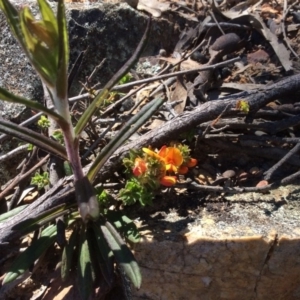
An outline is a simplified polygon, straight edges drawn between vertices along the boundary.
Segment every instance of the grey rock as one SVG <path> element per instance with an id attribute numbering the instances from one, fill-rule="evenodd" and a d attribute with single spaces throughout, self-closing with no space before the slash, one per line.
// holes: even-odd
<path id="1" fill-rule="evenodd" d="M 94 78 L 90 85 L 97 83 L 104 85 L 112 76 L 130 57 L 137 46 L 145 30 L 148 19 L 147 15 L 136 10 L 125 3 L 114 4 L 93 2 L 89 4 L 83 3 L 70 3 L 66 4 L 69 32 L 70 54 L 70 67 L 81 51 L 87 51 L 80 71 L 71 89 L 70 96 L 76 95 L 82 88 L 78 81 L 85 82 L 86 77 L 90 75 L 95 67 L 106 57 L 105 63 Z M 43 98 L 43 92 L 40 80 L 31 66 L 21 48 L 8 27 L 4 15 L 0 11 L 0 86 L 5 88 L 12 92 L 41 102 Z M 169 53 L 173 50 L 179 35 L 178 29 L 175 29 L 174 23 L 164 19 L 155 19 L 152 23 L 150 36 L 147 46 L 143 55 L 156 55 L 162 47 Z M 8 105 L 0 100 L 1 117 L 14 118 L 25 109 L 22 105 Z M 27 0 L 23 2 L 16 0 L 12 2 L 17 7 L 28 5 L 35 16 L 40 15 L 35 1 Z M 55 10 L 56 2 L 49 2 Z"/>

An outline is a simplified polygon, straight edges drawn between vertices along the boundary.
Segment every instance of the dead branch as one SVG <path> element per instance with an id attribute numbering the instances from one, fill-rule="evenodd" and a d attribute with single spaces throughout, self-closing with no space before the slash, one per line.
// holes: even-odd
<path id="1" fill-rule="evenodd" d="M 204 103 L 192 111 L 184 113 L 167 122 L 159 128 L 153 130 L 144 135 L 138 140 L 129 143 L 119 148 L 110 158 L 106 163 L 97 177 L 95 183 L 103 182 L 110 177 L 112 173 L 116 171 L 120 165 L 121 161 L 130 149 L 139 149 L 144 146 L 150 145 L 154 147 L 159 146 L 171 140 L 178 138 L 179 134 L 194 128 L 201 123 L 216 119 L 228 106 L 227 112 L 223 115 L 232 114 L 229 110 L 234 110 L 236 106 L 236 102 L 241 99 L 248 102 L 250 107 L 250 113 L 257 111 L 271 101 L 288 94 L 293 93 L 300 89 L 300 73 L 286 78 L 274 84 L 269 85 L 262 89 L 255 91 L 239 93 L 221 100 L 216 100 Z M 0 251 L 9 251 L 9 243 L 16 239 L 20 239 L 20 232 L 14 231 L 13 227 L 29 217 L 33 218 L 47 210 L 60 204 L 75 201 L 74 196 L 74 189 L 72 183 L 72 176 L 61 180 L 45 194 L 18 214 L 4 222 L 0 223 Z M 292 178 L 297 178 L 298 174 L 293 174 Z M 85 167 L 86 172 L 89 166 Z M 286 180 L 284 183 L 290 181 Z"/>

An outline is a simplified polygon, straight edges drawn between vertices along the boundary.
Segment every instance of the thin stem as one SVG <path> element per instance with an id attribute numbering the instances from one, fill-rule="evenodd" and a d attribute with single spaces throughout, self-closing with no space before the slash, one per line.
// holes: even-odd
<path id="1" fill-rule="evenodd" d="M 75 180 L 79 180 L 83 178 L 84 176 L 83 169 L 82 171 L 82 166 L 79 154 L 79 141 L 74 139 L 75 133 L 74 135 L 74 130 L 71 124 L 67 124 L 69 125 L 62 128 L 62 129 L 64 136 L 65 145 L 67 153 L 68 158 L 71 164 L 74 175 Z"/>

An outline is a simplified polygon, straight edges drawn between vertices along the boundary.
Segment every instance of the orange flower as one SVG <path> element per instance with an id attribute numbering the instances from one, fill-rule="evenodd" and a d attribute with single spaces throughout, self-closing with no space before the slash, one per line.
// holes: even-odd
<path id="1" fill-rule="evenodd" d="M 168 147 L 164 146 L 159 150 L 158 154 L 153 151 L 147 148 L 143 148 L 143 151 L 150 156 L 158 159 L 159 160 L 164 162 L 167 171 L 177 172 L 178 168 L 179 167 L 180 167 L 183 162 L 183 157 L 180 150 L 178 148 L 172 147 Z"/>
<path id="2" fill-rule="evenodd" d="M 160 185 L 161 184 L 168 187 L 173 185 L 176 184 L 177 181 L 177 177 L 175 176 L 163 176 L 160 181 Z"/>
<path id="3" fill-rule="evenodd" d="M 135 159 L 135 161 L 134 166 L 132 170 L 134 175 L 135 176 L 137 177 L 145 173 L 147 169 L 147 167 L 146 162 L 142 159 L 138 157 L 138 158 Z"/>
<path id="4" fill-rule="evenodd" d="M 187 163 L 184 163 L 183 155 L 180 149 L 176 147 L 167 147 L 165 144 L 157 153 L 153 151 L 148 148 L 143 148 L 143 152 L 149 156 L 156 159 L 161 162 L 163 167 L 162 171 L 160 175 L 160 179 L 158 178 L 161 184 L 165 186 L 171 186 L 176 184 L 177 180 L 176 176 L 167 176 L 166 173 L 167 171 L 180 174 L 185 174 L 188 172 L 188 168 L 197 165 L 197 159 L 190 158 Z M 147 157 L 146 160 L 147 162 Z"/>
<path id="5" fill-rule="evenodd" d="M 177 172 L 179 166 L 180 167 L 182 165 L 183 161 L 183 157 L 180 150 L 178 148 L 172 147 L 165 147 L 160 150 L 158 154 L 164 159 L 166 166 L 166 170 L 168 171 Z"/>

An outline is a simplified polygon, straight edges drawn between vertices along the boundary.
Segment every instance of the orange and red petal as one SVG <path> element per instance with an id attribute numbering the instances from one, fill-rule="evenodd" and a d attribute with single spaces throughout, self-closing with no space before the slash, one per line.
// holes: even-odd
<path id="1" fill-rule="evenodd" d="M 165 176 L 161 178 L 160 183 L 165 186 L 169 187 L 170 186 L 174 186 L 172 185 L 176 184 L 177 180 L 177 177 L 175 176 Z"/>
<path id="2" fill-rule="evenodd" d="M 197 159 L 191 158 L 190 159 L 188 163 L 187 162 L 187 167 L 191 168 L 192 167 L 196 166 L 198 162 Z"/>
<path id="3" fill-rule="evenodd" d="M 167 151 L 167 147 L 165 144 L 164 147 L 163 145 L 157 154 L 158 155 L 163 158 L 166 156 Z"/>
<path id="4" fill-rule="evenodd" d="M 181 166 L 180 168 L 179 166 L 178 173 L 182 175 L 183 175 L 187 173 L 188 171 L 188 167 L 186 166 Z"/>
<path id="5" fill-rule="evenodd" d="M 165 157 L 165 161 L 166 159 L 167 163 L 171 163 L 176 166 L 180 166 L 183 162 L 183 157 L 181 151 L 177 148 L 173 147 L 169 147 L 167 148 L 167 152 Z"/>
<path id="6" fill-rule="evenodd" d="M 147 167 L 146 163 L 143 159 L 139 158 L 136 158 L 135 161 L 133 169 L 132 169 L 134 176 L 138 177 L 139 176 L 143 174 L 147 171 Z"/>

